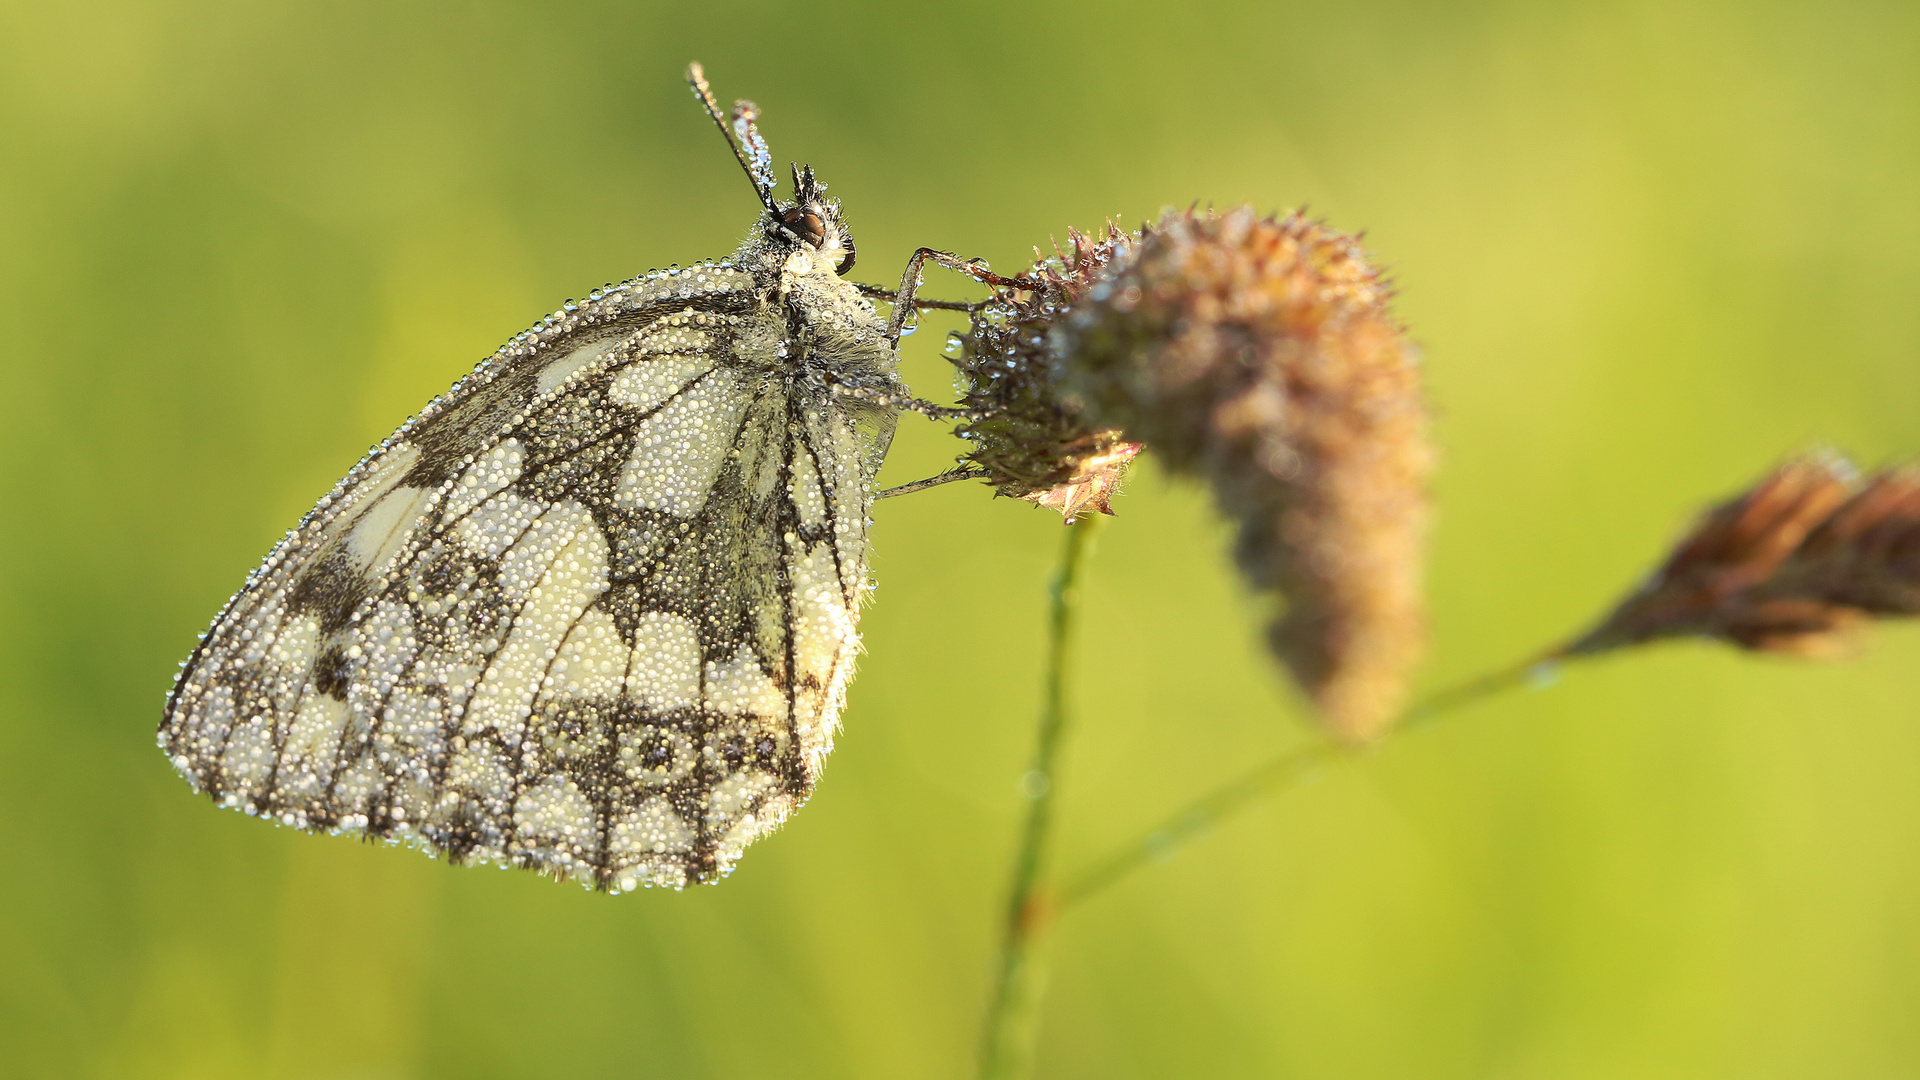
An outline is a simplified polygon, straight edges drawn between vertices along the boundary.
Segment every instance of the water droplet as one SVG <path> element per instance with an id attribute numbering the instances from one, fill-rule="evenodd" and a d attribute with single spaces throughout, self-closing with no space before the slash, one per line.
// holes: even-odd
<path id="1" fill-rule="evenodd" d="M 1037 770 L 1029 770 L 1020 777 L 1020 791 L 1022 796 L 1030 800 L 1036 800 L 1045 796 L 1050 788 L 1049 778 L 1043 773 Z"/>

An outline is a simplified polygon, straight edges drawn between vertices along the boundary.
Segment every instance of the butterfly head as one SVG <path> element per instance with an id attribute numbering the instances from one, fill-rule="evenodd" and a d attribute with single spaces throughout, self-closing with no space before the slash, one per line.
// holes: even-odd
<path id="1" fill-rule="evenodd" d="M 768 240 L 795 250 L 809 250 L 834 267 L 837 275 L 846 275 L 855 263 L 855 245 L 841 218 L 838 202 L 823 197 L 826 185 L 816 180 L 810 167 L 793 166 L 794 201 L 783 204 L 774 198 L 775 181 L 767 145 L 757 128 L 758 108 L 748 100 L 736 101 L 729 118 L 723 115 L 697 62 L 688 69 L 688 82 L 733 151 L 767 213 L 765 227 Z"/>
<path id="2" fill-rule="evenodd" d="M 826 185 L 817 181 L 810 167 L 795 166 L 793 172 L 795 199 L 792 204 L 771 206 L 767 230 L 770 239 L 808 248 L 835 267 L 835 274 L 844 275 L 850 271 L 855 262 L 855 244 L 841 217 L 838 202 L 822 197 Z"/>

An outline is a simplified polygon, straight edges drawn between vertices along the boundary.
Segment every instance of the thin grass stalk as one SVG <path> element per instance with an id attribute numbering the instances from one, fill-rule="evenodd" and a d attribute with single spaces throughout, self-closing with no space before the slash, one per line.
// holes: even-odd
<path id="1" fill-rule="evenodd" d="M 1029 1073 L 1045 974 L 1039 946 L 1053 908 L 1045 883 L 1051 849 L 1059 757 L 1068 727 L 1066 682 L 1073 663 L 1073 634 L 1077 613 L 1077 584 L 1100 516 L 1089 514 L 1068 527 L 1060 564 L 1050 586 L 1048 645 L 1042 705 L 1032 766 L 1021 782 L 1029 807 L 1004 914 L 1001 946 L 983 1032 L 980 1075 L 986 1080 L 1018 1080 Z"/>
<path id="2" fill-rule="evenodd" d="M 1304 746 L 1293 748 L 1194 802 L 1142 836 L 1099 861 L 1061 887 L 1056 896 L 1056 908 L 1062 911 L 1114 884 L 1144 866 L 1164 860 L 1238 810 L 1304 776 L 1328 760 L 1355 752 L 1345 744 L 1323 737 Z"/>
<path id="3" fill-rule="evenodd" d="M 1069 880 L 1054 893 L 1052 912 L 1061 912 L 1109 888 L 1141 868 L 1164 861 L 1233 814 L 1306 778 L 1319 766 L 1333 760 L 1361 756 L 1374 749 L 1325 738 L 1283 752 L 1231 782 L 1193 802 L 1135 840 L 1124 845 Z M 1451 711 L 1540 680 L 1541 675 L 1557 660 L 1552 655 L 1472 679 L 1434 694 L 1407 709 L 1395 726 L 1402 731 L 1431 721 Z"/>

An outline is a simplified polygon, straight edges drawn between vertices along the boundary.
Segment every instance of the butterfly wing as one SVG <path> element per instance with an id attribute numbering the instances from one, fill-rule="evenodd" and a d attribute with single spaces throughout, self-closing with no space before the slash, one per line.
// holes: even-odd
<path id="1" fill-rule="evenodd" d="M 610 890 L 717 880 L 749 844 L 807 798 L 831 745 L 857 645 L 856 618 L 865 586 L 871 476 L 890 432 L 892 413 L 843 401 L 825 383 L 786 364 L 788 323 L 744 271 L 717 264 L 628 283 L 524 333 L 370 454 L 288 535 L 217 619 L 181 672 L 159 740 L 188 780 L 223 804 L 298 826 L 415 842 L 456 859 L 530 867 Z"/>

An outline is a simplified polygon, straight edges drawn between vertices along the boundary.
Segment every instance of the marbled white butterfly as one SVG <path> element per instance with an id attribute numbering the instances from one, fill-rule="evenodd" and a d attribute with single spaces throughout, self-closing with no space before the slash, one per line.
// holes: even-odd
<path id="1" fill-rule="evenodd" d="M 894 296 L 842 280 L 856 253 L 837 206 L 808 168 L 794 168 L 792 200 L 781 203 L 751 102 L 738 102 L 727 125 L 697 64 L 688 78 L 754 184 L 764 211 L 750 238 L 728 259 L 638 277 L 570 303 L 509 343 L 372 450 L 280 543 L 216 619 L 185 665 L 167 704 L 158 740 L 180 772 L 219 804 L 294 826 L 412 843 L 453 860 L 527 867 L 609 891 L 713 881 L 809 796 L 832 744 L 858 645 L 856 618 L 866 589 L 871 486 L 900 409 L 916 405 L 895 376 L 896 346 L 923 260 L 957 264 L 950 255 L 917 252 L 890 323 L 862 295 Z"/>

